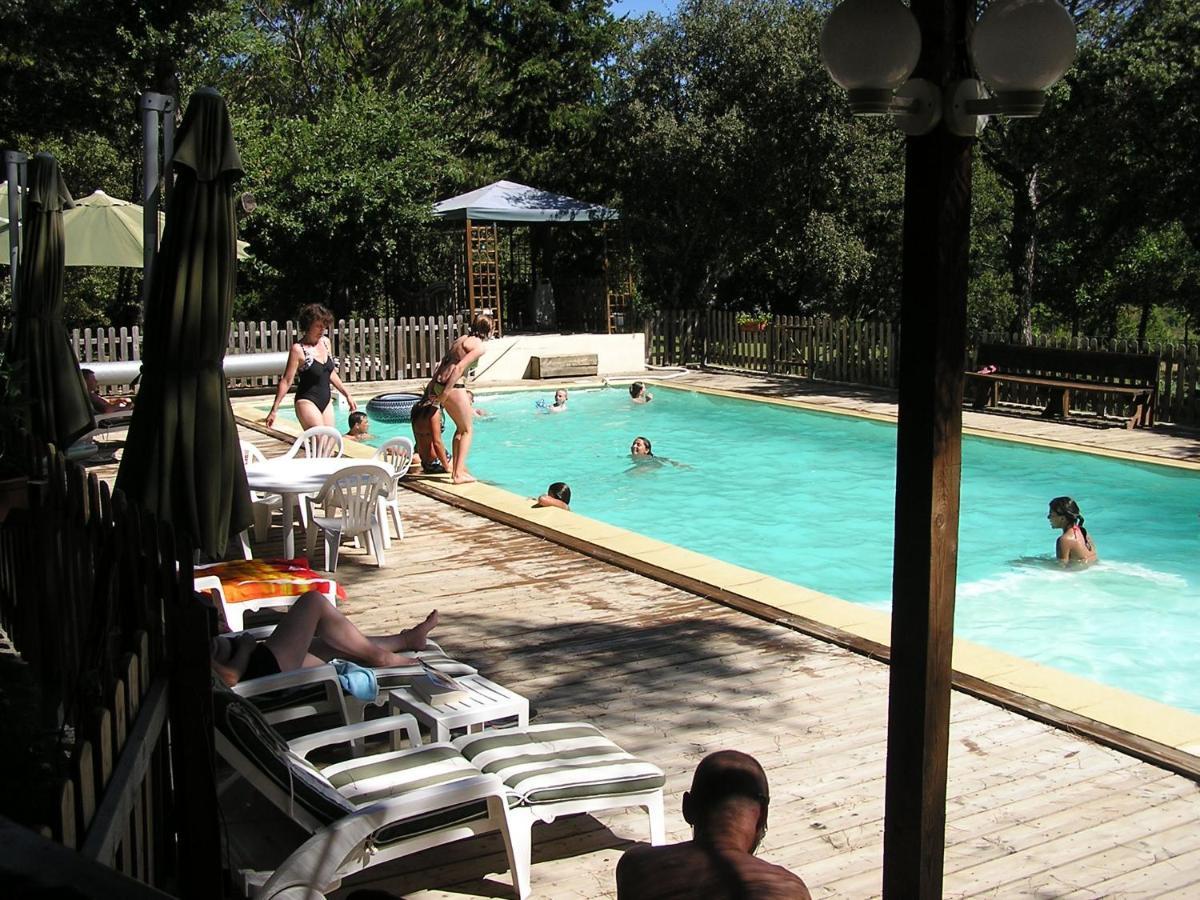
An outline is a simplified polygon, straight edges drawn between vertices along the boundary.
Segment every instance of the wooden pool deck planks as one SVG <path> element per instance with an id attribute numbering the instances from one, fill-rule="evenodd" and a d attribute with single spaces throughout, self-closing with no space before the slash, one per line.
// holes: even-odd
<path id="1" fill-rule="evenodd" d="M 732 746 L 755 754 L 767 770 L 773 795 L 770 828 L 760 855 L 802 874 L 817 898 L 878 896 L 881 862 L 887 666 L 408 491 L 404 498 L 406 540 L 394 543 L 384 570 L 350 547 L 342 555 L 337 576 L 350 593 L 345 610 L 367 632 L 401 629 L 437 606 L 443 618 L 436 635 L 445 646 L 495 680 L 529 697 L 538 722 L 586 720 L 667 771 L 667 828 L 670 841 L 689 836 L 678 809 L 694 765 L 706 752 Z M 946 897 L 1156 897 L 1200 895 L 1200 788 L 1194 782 L 960 693 L 952 703 L 945 887 Z M 648 835 L 644 813 L 572 817 L 535 828 L 533 890 L 546 898 L 612 897 L 614 866 L 624 848 Z M 482 837 L 396 862 L 349 880 L 336 897 L 367 887 L 395 897 L 428 898 L 512 896 L 504 864 L 498 842 Z M 258 839 L 290 840 L 294 834 L 275 811 L 249 799 L 225 810 L 231 828 L 248 824 Z M 243 432 L 272 457 L 285 446 L 254 431 Z M 256 549 L 256 555 L 278 554 L 279 538 Z"/>

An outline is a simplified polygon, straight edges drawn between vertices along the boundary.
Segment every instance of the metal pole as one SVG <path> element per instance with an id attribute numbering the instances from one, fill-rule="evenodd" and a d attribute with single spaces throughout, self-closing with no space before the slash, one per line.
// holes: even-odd
<path id="1" fill-rule="evenodd" d="M 11 291 L 13 308 L 17 309 L 18 281 L 18 271 L 20 263 L 20 234 L 22 194 L 28 157 L 23 151 L 4 151 L 3 157 L 8 187 L 8 207 Z"/>
<path id="2" fill-rule="evenodd" d="M 167 95 L 147 91 L 139 98 L 139 107 L 142 116 L 143 136 L 143 260 L 142 315 L 144 320 L 148 303 L 153 265 L 158 249 L 158 213 L 160 193 L 159 139 L 162 116 L 172 98 Z"/>
<path id="3" fill-rule="evenodd" d="M 169 200 L 173 187 L 174 180 L 171 165 L 174 153 L 174 135 L 176 120 L 177 100 L 172 96 L 167 96 L 163 107 L 162 124 L 163 135 L 162 174 L 165 187 L 165 200 Z"/>

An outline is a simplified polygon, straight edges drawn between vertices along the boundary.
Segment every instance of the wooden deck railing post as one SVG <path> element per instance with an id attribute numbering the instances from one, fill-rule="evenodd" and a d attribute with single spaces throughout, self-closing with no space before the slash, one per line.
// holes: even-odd
<path id="1" fill-rule="evenodd" d="M 173 557 L 180 567 L 175 592 L 166 591 L 165 604 L 168 646 L 171 656 L 168 671 L 171 686 L 169 702 L 173 773 L 178 800 L 175 811 L 179 836 L 178 895 L 186 900 L 201 900 L 222 896 L 222 860 L 216 790 L 212 694 L 208 642 L 210 627 L 208 612 L 195 600 L 190 587 L 192 580 L 191 549 L 185 543 L 176 548 L 171 530 L 163 525 L 159 543 L 164 561 Z"/>

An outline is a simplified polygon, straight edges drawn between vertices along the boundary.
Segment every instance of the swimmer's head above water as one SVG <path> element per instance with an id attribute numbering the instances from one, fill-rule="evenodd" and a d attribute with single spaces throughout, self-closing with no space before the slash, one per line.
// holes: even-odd
<path id="1" fill-rule="evenodd" d="M 650 440 L 643 436 L 638 436 L 633 441 L 630 448 L 631 455 L 636 457 L 643 456 L 653 456 L 651 443 Z"/>

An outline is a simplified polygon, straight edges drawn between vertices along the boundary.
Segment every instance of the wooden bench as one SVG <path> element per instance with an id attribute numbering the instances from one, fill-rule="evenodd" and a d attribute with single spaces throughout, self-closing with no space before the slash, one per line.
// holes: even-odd
<path id="1" fill-rule="evenodd" d="M 598 375 L 598 354 L 577 354 L 575 355 L 531 356 L 530 360 L 531 378 L 538 379 Z"/>
<path id="2" fill-rule="evenodd" d="M 1049 396 L 1045 414 L 1069 416 L 1072 392 L 1088 392 L 1105 395 L 1121 395 L 1131 404 L 1126 428 L 1153 425 L 1160 365 L 1159 355 L 1104 352 L 1036 347 L 1011 344 L 983 343 L 978 347 L 977 368 L 995 366 L 996 372 L 967 371 L 967 379 L 976 382 L 975 409 L 999 403 L 999 390 L 1001 383 L 1025 384 L 1047 389 Z"/>

